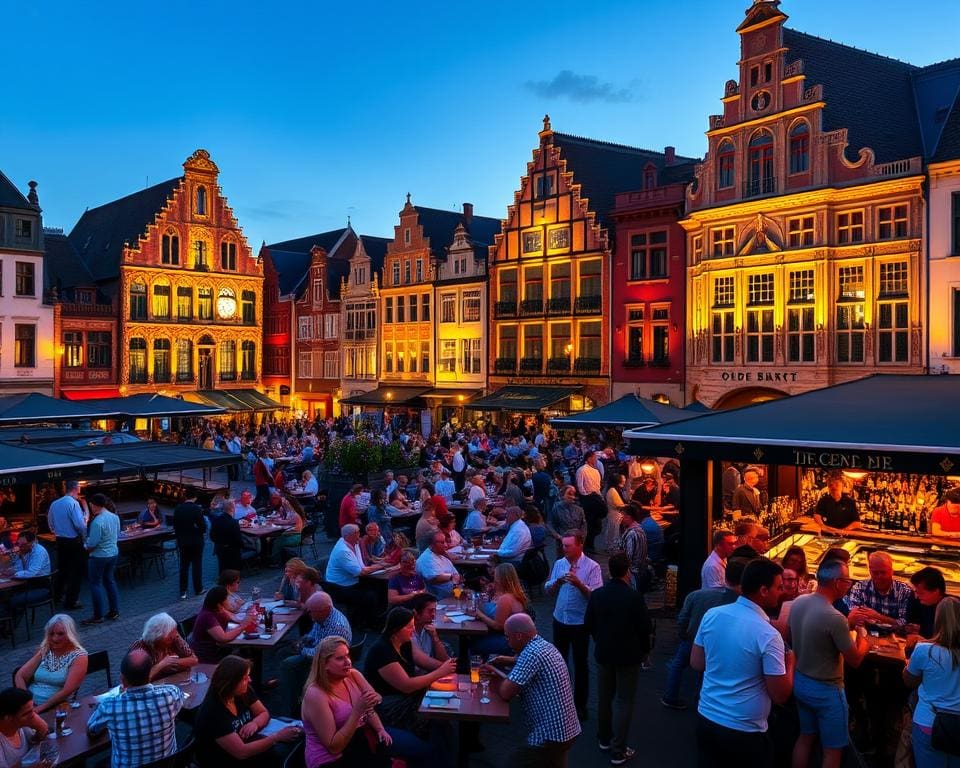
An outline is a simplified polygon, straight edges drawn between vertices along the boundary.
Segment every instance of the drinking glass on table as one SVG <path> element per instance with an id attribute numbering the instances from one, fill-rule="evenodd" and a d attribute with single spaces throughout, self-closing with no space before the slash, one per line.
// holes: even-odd
<path id="1" fill-rule="evenodd" d="M 480 682 L 480 674 L 483 663 L 483 657 L 476 655 L 470 657 L 470 681 L 473 686 Z"/>
<path id="2" fill-rule="evenodd" d="M 491 678 L 490 677 L 491 673 L 487 667 L 484 665 L 480 667 L 480 675 L 481 695 L 480 704 L 489 704 L 490 702 L 489 694 Z"/>

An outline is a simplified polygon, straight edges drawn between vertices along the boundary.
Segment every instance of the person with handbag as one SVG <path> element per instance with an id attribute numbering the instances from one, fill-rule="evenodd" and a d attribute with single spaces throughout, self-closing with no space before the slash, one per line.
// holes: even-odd
<path id="1" fill-rule="evenodd" d="M 930 641 L 917 644 L 903 673 L 904 682 L 910 688 L 918 687 L 918 701 L 913 717 L 913 750 L 917 768 L 949 768 L 960 765 L 960 599 L 946 596 L 938 605 L 934 621 L 934 636 Z"/>

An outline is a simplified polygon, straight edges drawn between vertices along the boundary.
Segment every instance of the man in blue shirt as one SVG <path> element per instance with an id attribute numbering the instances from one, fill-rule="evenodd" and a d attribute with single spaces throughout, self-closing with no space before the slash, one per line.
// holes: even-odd
<path id="1" fill-rule="evenodd" d="M 51 572 L 51 566 L 49 554 L 37 541 L 36 534 L 32 531 L 26 531 L 20 534 L 17 542 L 18 554 L 11 556 L 10 567 L 4 570 L 3 575 L 19 579 L 27 579 L 48 576 Z M 18 608 L 30 603 L 36 603 L 49 597 L 49 591 L 45 588 L 30 588 L 25 591 L 17 592 L 11 596 L 9 603 L 0 607 L 0 612 L 9 607 Z"/>
<path id="2" fill-rule="evenodd" d="M 48 511 L 48 527 L 55 537 L 58 559 L 58 577 L 55 586 L 55 597 L 58 601 L 62 594 L 66 610 L 75 610 L 83 607 L 78 600 L 80 588 L 86 567 L 86 552 L 84 546 L 86 535 L 86 503 L 81 496 L 79 480 L 67 480 L 65 486 L 65 494 L 52 503 Z"/>

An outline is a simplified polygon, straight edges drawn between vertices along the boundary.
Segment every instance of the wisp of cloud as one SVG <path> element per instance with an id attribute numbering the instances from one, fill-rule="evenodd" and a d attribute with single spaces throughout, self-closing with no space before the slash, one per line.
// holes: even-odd
<path id="1" fill-rule="evenodd" d="M 632 101 L 634 97 L 633 89 L 626 87 L 617 87 L 614 83 L 601 81 L 597 76 L 578 74 L 570 70 L 562 70 L 550 80 L 528 81 L 525 86 L 540 97 L 548 99 L 557 99 L 566 98 L 572 101 L 583 103 L 601 101 L 609 103 L 620 103 Z"/>

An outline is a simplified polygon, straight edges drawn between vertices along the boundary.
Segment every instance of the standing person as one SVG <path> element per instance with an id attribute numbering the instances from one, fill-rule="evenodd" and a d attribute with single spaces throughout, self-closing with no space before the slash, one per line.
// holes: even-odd
<path id="1" fill-rule="evenodd" d="M 571 649 L 574 673 L 574 698 L 577 714 L 581 722 L 586 721 L 588 717 L 586 708 L 589 688 L 589 673 L 588 660 L 589 634 L 584 624 L 586 609 L 591 592 L 602 585 L 602 574 L 598 564 L 583 554 L 583 537 L 577 533 L 564 536 L 562 541 L 564 556 L 556 561 L 549 578 L 544 585 L 547 593 L 557 599 L 553 616 L 553 635 L 554 643 L 562 658 L 566 659 Z"/>
<path id="2" fill-rule="evenodd" d="M 452 477 L 454 484 L 456 493 L 460 493 L 465 486 L 466 480 L 466 470 L 467 462 L 464 453 L 464 446 L 461 440 L 455 444 L 450 464 Z"/>
<path id="3" fill-rule="evenodd" d="M 634 756 L 635 750 L 627 745 L 641 666 L 650 650 L 651 623 L 643 596 L 634 589 L 627 556 L 619 551 L 610 557 L 609 564 L 610 582 L 591 593 L 585 615 L 585 625 L 594 642 L 594 653 L 598 675 L 598 740 L 601 751 L 610 750 L 610 764 L 622 765 Z"/>
<path id="4" fill-rule="evenodd" d="M 620 529 L 622 517 L 622 512 L 627 503 L 625 497 L 625 488 L 626 478 L 618 472 L 611 472 L 608 481 L 608 488 L 606 492 L 605 499 L 607 510 L 603 530 L 603 548 L 605 552 L 614 552 L 618 546 L 620 539 Z"/>
<path id="5" fill-rule="evenodd" d="M 755 467 L 749 466 L 743 470 L 743 480 L 734 493 L 732 499 L 732 507 L 735 512 L 758 519 L 760 514 L 761 498 L 758 486 L 760 479 L 760 471 Z"/>
<path id="6" fill-rule="evenodd" d="M 253 505 L 257 510 L 266 506 L 269 501 L 272 478 L 270 470 L 266 462 L 266 450 L 261 449 L 258 453 L 253 465 L 253 475 L 256 491 L 256 495 L 253 501 Z"/>
<path id="7" fill-rule="evenodd" d="M 229 499 L 224 501 L 221 507 L 211 516 L 210 525 L 210 539 L 214 546 L 214 552 L 218 561 L 218 569 L 221 574 L 227 570 L 241 570 L 243 542 L 240 526 L 235 516 L 235 502 Z"/>
<path id="8" fill-rule="evenodd" d="M 339 510 L 339 527 L 342 528 L 347 525 L 359 525 L 360 521 L 360 516 L 357 507 L 356 499 L 363 490 L 363 485 L 358 483 L 353 485 L 350 490 L 342 499 Z"/>
<path id="9" fill-rule="evenodd" d="M 58 575 L 55 591 L 57 600 L 63 595 L 63 605 L 68 610 L 75 610 L 83 607 L 78 600 L 83 575 L 86 569 L 86 551 L 84 545 L 86 537 L 86 503 L 80 493 L 79 480 L 67 480 L 65 486 L 65 494 L 51 503 L 48 513 L 48 525 L 56 540 Z"/>
<path id="10" fill-rule="evenodd" d="M 625 553 L 628 559 L 629 568 L 635 589 L 642 592 L 649 591 L 653 575 L 649 562 L 647 537 L 645 532 L 638 521 L 642 508 L 632 502 L 623 508 L 622 518 L 624 527 L 623 532 L 617 543 L 616 549 Z"/>
<path id="11" fill-rule="evenodd" d="M 575 482 L 582 506 L 585 512 L 588 529 L 586 544 L 591 545 L 595 537 L 599 532 L 601 522 L 606 515 L 607 509 L 601 494 L 602 476 L 598 466 L 597 453 L 590 451 L 585 454 L 585 463 L 578 468 L 575 475 Z"/>
<path id="12" fill-rule="evenodd" d="M 792 603 L 789 618 L 790 637 L 796 657 L 794 693 L 799 715 L 800 733 L 793 750 L 793 768 L 807 768 L 818 735 L 823 752 L 822 765 L 826 768 L 838 768 L 849 740 L 848 709 L 844 687 L 844 661 L 854 669 L 859 666 L 869 649 L 865 631 L 860 631 L 855 643 L 851 638 L 846 618 L 831 605 L 846 594 L 851 584 L 846 564 L 836 561 L 824 561 L 817 571 L 817 589 L 815 593 L 799 597 Z"/>
<path id="13" fill-rule="evenodd" d="M 953 488 L 944 493 L 942 505 L 934 509 L 931 514 L 931 535 L 952 538 L 960 537 L 960 488 Z"/>
<path id="14" fill-rule="evenodd" d="M 701 588 L 722 588 L 725 583 L 724 573 L 727 566 L 727 561 L 737 546 L 737 537 L 732 531 L 720 529 L 714 532 L 712 541 L 713 549 L 706 559 L 701 570 Z"/>
<path id="15" fill-rule="evenodd" d="M 957 757 L 934 749 L 930 740 L 936 715 L 939 711 L 954 712 L 960 711 L 960 600 L 948 597 L 941 601 L 936 610 L 934 629 L 934 636 L 931 641 L 917 644 L 903 673 L 903 680 L 909 688 L 919 687 L 917 705 L 913 715 L 912 745 L 917 768 L 949 768 L 957 764 Z"/>
<path id="16" fill-rule="evenodd" d="M 119 619 L 119 594 L 115 576 L 115 569 L 119 554 L 118 543 L 120 528 L 119 517 L 107 508 L 107 498 L 102 494 L 95 494 L 90 501 L 91 520 L 89 533 L 86 543 L 86 548 L 89 555 L 89 573 L 90 587 L 93 609 L 93 615 L 80 623 L 86 625 L 101 624 L 104 617 L 113 620 Z M 109 603 L 109 611 L 104 612 L 105 602 Z"/>
<path id="17" fill-rule="evenodd" d="M 841 473 L 830 476 L 827 482 L 827 493 L 821 496 L 817 503 L 812 517 L 823 533 L 842 534 L 847 531 L 859 529 L 861 525 L 856 503 L 852 497 L 843 492 L 844 480 Z"/>
<path id="18" fill-rule="evenodd" d="M 577 489 L 572 485 L 564 485 L 559 494 L 560 498 L 552 506 L 551 511 L 546 520 L 547 533 L 557 542 L 557 558 L 562 557 L 562 537 L 571 532 L 579 532 L 585 539 L 587 534 L 587 525 L 584 510 L 577 502 Z"/>
<path id="19" fill-rule="evenodd" d="M 499 693 L 504 700 L 508 701 L 519 695 L 526 729 L 528 734 L 526 744 L 515 753 L 512 765 L 533 768 L 565 768 L 568 764 L 568 753 L 581 729 L 571 693 L 569 676 L 563 656 L 556 648 L 538 634 L 532 619 L 526 614 L 520 613 L 507 618 L 505 632 L 509 645 L 517 656 L 505 659 L 516 663 L 507 678 L 500 684 Z"/>
<path id="20" fill-rule="evenodd" d="M 202 563 L 206 522 L 202 507 L 196 501 L 196 494 L 194 491 L 174 509 L 174 530 L 179 549 L 180 566 L 179 571 L 179 583 L 181 599 L 187 599 L 188 571 L 192 570 L 192 578 L 194 591 L 197 596 L 203 594 L 202 577 Z"/>
<path id="21" fill-rule="evenodd" d="M 691 653 L 691 666 L 704 674 L 699 706 L 697 736 L 699 768 L 773 768 L 773 749 L 766 732 L 771 702 L 783 705 L 791 696 L 795 660 L 792 651 L 785 651 L 781 635 L 772 627 L 765 611 L 777 606 L 782 588 L 782 567 L 770 560 L 760 559 L 748 563 L 741 580 L 741 596 L 733 603 L 711 609 L 701 622 Z"/>

